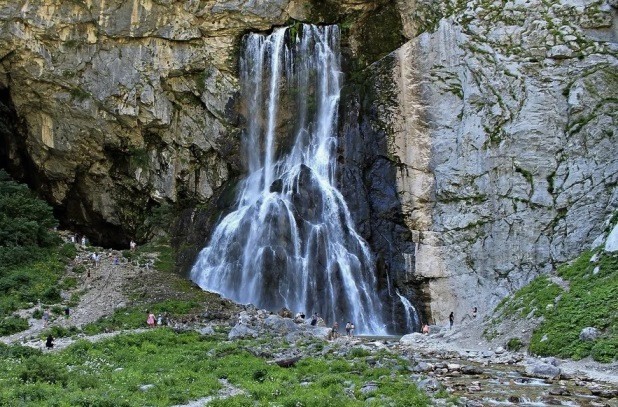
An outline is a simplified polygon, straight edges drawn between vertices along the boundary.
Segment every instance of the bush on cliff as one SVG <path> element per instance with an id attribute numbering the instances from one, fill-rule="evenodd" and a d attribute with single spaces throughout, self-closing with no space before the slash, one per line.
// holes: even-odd
<path id="1" fill-rule="evenodd" d="M 28 306 L 40 300 L 44 303 L 54 303 L 61 300 L 56 284 L 64 272 L 64 265 L 58 252 L 60 241 L 53 229 L 57 224 L 50 206 L 35 196 L 25 185 L 14 182 L 4 171 L 0 169 L 0 290 L 3 294 L 0 298 L 0 318 L 1 334 L 10 334 L 27 328 L 27 323 L 12 316 L 14 311 Z"/>
<path id="2" fill-rule="evenodd" d="M 18 264 L 29 258 L 21 256 L 24 252 L 29 255 L 37 253 L 39 248 L 58 246 L 58 237 L 50 230 L 58 224 L 53 216 L 52 209 L 47 203 L 35 197 L 26 185 L 15 183 L 4 171 L 0 169 L 0 258 L 2 262 L 0 266 L 4 268 L 10 265 Z"/>
<path id="3" fill-rule="evenodd" d="M 618 357 L 618 286 L 618 254 L 605 253 L 601 249 L 597 254 L 597 261 L 590 261 L 594 253 L 586 252 L 575 261 L 558 269 L 558 275 L 569 282 L 569 290 L 561 293 L 555 307 L 547 309 L 543 314 L 545 319 L 533 333 L 529 349 L 533 353 L 541 355 L 552 355 L 579 359 L 589 356 L 600 362 L 610 362 Z M 580 340 L 580 332 L 587 327 L 594 327 L 601 333 L 596 340 Z"/>
<path id="4" fill-rule="evenodd" d="M 524 319 L 528 316 L 541 317 L 542 322 L 534 329 L 528 349 L 530 353 L 542 356 L 554 356 L 578 359 L 590 356 L 599 362 L 610 362 L 617 359 L 618 351 L 618 266 L 618 254 L 607 253 L 600 248 L 593 252 L 589 250 L 572 262 L 558 268 L 557 276 L 565 282 L 568 290 L 553 282 L 548 276 L 540 276 L 499 305 L 496 311 L 501 316 L 513 316 Z M 580 339 L 580 332 L 587 327 L 595 327 L 600 335 L 594 340 Z"/>

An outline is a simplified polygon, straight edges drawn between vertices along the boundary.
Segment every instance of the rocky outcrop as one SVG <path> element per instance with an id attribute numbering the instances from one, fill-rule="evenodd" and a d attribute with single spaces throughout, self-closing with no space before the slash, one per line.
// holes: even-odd
<path id="1" fill-rule="evenodd" d="M 616 33 L 616 9 L 605 2 L 571 1 L 550 2 L 530 1 L 496 2 L 475 0 L 458 7 L 459 2 L 423 3 L 425 13 L 420 17 L 412 2 L 401 2 L 405 31 L 413 36 L 420 27 L 436 31 L 423 33 L 371 67 L 366 88 L 374 103 L 362 113 L 371 118 L 363 136 L 385 138 L 384 146 L 378 153 L 396 179 L 397 206 L 410 233 L 408 251 L 396 254 L 407 259 L 405 270 L 396 269 L 398 285 L 420 288 L 427 301 L 429 315 L 436 321 L 446 322 L 449 313 L 479 307 L 481 313 L 493 307 L 501 298 L 557 264 L 575 256 L 602 232 L 603 222 L 618 205 L 618 156 L 617 129 L 618 49 Z M 386 213 L 375 204 L 367 219 Z M 369 192 L 369 203 L 383 202 L 381 198 Z M 431 15 L 441 17 L 430 23 L 421 19 Z"/>
<path id="2" fill-rule="evenodd" d="M 322 22 L 348 21 L 348 30 L 359 32 L 352 48 L 360 47 L 363 33 L 356 23 L 368 18 L 369 12 L 381 9 L 383 1 L 255 1 L 233 0 L 171 2 L 144 0 L 95 2 L 91 1 L 24 0 L 3 3 L 0 8 L 0 99 L 2 116 L 10 119 L 10 126 L 2 126 L 3 147 L 0 153 L 3 165 L 11 168 L 13 174 L 30 182 L 54 205 L 65 224 L 88 234 L 93 241 L 108 245 L 124 245 L 131 239 L 146 239 L 158 215 L 152 213 L 155 208 L 175 208 L 190 203 L 207 203 L 220 193 L 224 183 L 238 175 L 243 169 L 238 157 L 240 120 L 235 104 L 238 87 L 236 71 L 238 49 L 243 33 L 268 29 L 295 19 Z"/>

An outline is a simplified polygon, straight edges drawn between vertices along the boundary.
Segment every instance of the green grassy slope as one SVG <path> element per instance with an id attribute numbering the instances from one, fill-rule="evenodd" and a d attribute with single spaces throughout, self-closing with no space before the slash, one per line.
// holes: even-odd
<path id="1" fill-rule="evenodd" d="M 618 358 L 618 253 L 608 253 L 601 248 L 585 252 L 572 262 L 558 268 L 557 276 L 567 284 L 556 284 L 549 276 L 540 276 L 512 296 L 505 299 L 496 309 L 493 325 L 503 318 L 526 318 L 527 316 L 540 317 L 542 321 L 533 332 L 528 349 L 530 353 L 542 356 L 556 356 L 566 358 L 580 359 L 589 356 L 600 362 L 610 362 Z M 579 339 L 580 332 L 587 327 L 594 327 L 600 332 L 597 340 L 585 341 Z"/>

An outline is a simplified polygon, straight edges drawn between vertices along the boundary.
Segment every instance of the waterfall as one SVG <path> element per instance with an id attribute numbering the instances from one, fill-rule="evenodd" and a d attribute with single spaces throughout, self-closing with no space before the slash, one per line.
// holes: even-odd
<path id="1" fill-rule="evenodd" d="M 405 314 L 406 322 L 407 327 L 420 327 L 420 321 L 418 316 L 419 314 L 413 304 L 405 297 L 400 294 L 399 290 L 396 290 L 396 294 L 403 305 Z"/>
<path id="2" fill-rule="evenodd" d="M 237 207 L 217 225 L 207 248 L 202 249 L 190 277 L 203 289 L 216 292 L 239 303 L 251 303 L 259 307 L 274 310 L 286 307 L 294 312 L 319 313 L 328 324 L 353 322 L 359 333 L 385 334 L 385 324 L 378 292 L 374 261 L 366 243 L 357 233 L 343 197 L 335 187 L 336 141 L 337 116 L 342 79 L 339 51 L 339 29 L 335 26 L 320 27 L 303 25 L 298 28 L 277 28 L 271 35 L 251 34 L 245 36 L 240 65 L 243 106 L 247 123 L 243 133 L 243 154 L 247 164 L 248 174 L 240 186 Z"/>

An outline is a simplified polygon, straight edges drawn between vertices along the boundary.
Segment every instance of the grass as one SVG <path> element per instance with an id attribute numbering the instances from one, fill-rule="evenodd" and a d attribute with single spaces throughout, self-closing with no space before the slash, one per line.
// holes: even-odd
<path id="1" fill-rule="evenodd" d="M 565 265 L 558 270 L 558 274 L 570 282 L 570 290 L 562 294 L 554 310 L 548 311 L 545 315 L 545 320 L 533 333 L 529 349 L 533 353 L 541 355 L 552 355 L 579 359 L 589 356 L 600 362 L 610 362 L 618 358 L 618 302 L 618 254 L 599 252 L 600 257 L 598 262 L 590 262 L 593 253 L 586 252 L 570 265 Z M 595 327 L 601 332 L 600 337 L 593 341 L 581 341 L 578 336 L 584 327 Z M 598 266 L 598 273 L 594 275 L 594 270 Z"/>
<path id="2" fill-rule="evenodd" d="M 152 261 L 153 256 L 155 259 L 153 265 L 158 271 L 169 273 L 173 272 L 175 269 L 175 262 L 173 250 L 167 241 L 153 241 L 137 247 L 135 251 L 126 250 L 122 252 L 123 256 L 129 260 L 141 264 Z"/>
<path id="3" fill-rule="evenodd" d="M 49 307 L 53 309 L 58 309 L 60 314 L 63 313 L 63 307 L 59 305 L 63 301 L 60 295 L 60 290 L 72 288 L 76 285 L 76 280 L 71 278 L 63 279 L 65 275 L 66 264 L 69 259 L 63 254 L 62 249 L 53 248 L 37 249 L 37 259 L 7 268 L 0 274 L 0 286 L 2 293 L 0 297 L 0 335 L 8 335 L 28 329 L 28 323 L 26 319 L 14 317 L 13 313 L 18 310 L 30 308 L 40 303 L 44 307 Z M 43 311 L 35 315 L 41 317 Z"/>
<path id="4" fill-rule="evenodd" d="M 505 317 L 514 316 L 525 317 L 532 313 L 532 316 L 538 317 L 545 314 L 547 310 L 553 306 L 556 299 L 562 292 L 561 288 L 550 280 L 547 276 L 540 276 L 532 281 L 532 282 L 515 293 L 514 296 L 505 298 L 497 307 L 496 311 L 501 313 Z"/>
<path id="5" fill-rule="evenodd" d="M 607 253 L 598 248 L 596 252 L 587 251 L 571 263 L 561 266 L 557 271 L 558 276 L 568 283 L 569 289 L 565 290 L 550 281 L 547 276 L 540 276 L 512 296 L 503 300 L 496 309 L 498 317 L 491 323 L 496 324 L 499 318 L 509 317 L 524 318 L 529 315 L 542 318 L 542 322 L 533 332 L 528 349 L 530 353 L 542 356 L 552 356 L 579 359 L 591 356 L 594 360 L 602 362 L 612 362 L 618 359 L 618 281 L 618 254 Z M 595 341 L 581 341 L 578 336 L 584 327 L 595 327 L 601 333 Z M 595 263 L 590 261 L 595 253 L 598 259 Z M 520 343 L 511 343 L 518 347 Z"/>
<path id="6" fill-rule="evenodd" d="M 176 320 L 199 312 L 202 308 L 200 302 L 189 300 L 177 300 L 169 299 L 164 301 L 147 305 L 129 307 L 116 310 L 111 316 L 101 318 L 96 322 L 88 324 L 82 328 L 84 333 L 91 335 L 105 332 L 141 328 L 146 328 L 146 323 L 147 311 L 151 311 L 156 315 L 161 314 L 165 314 L 170 318 Z"/>
<path id="7" fill-rule="evenodd" d="M 257 345 L 249 341 L 227 342 L 222 335 L 204 336 L 191 332 L 178 334 L 168 329 L 158 329 L 140 334 L 120 335 L 111 339 L 95 343 L 79 341 L 61 352 L 43 353 L 15 346 L 0 346 L 0 405 L 29 406 L 134 406 L 138 405 L 163 406 L 178 404 L 218 393 L 222 386 L 219 379 L 226 379 L 230 384 L 243 390 L 246 394 L 213 402 L 214 406 L 255 405 L 308 406 L 379 406 L 384 405 L 407 406 L 428 406 L 430 400 L 417 390 L 405 370 L 394 370 L 388 367 L 371 368 L 362 360 L 348 360 L 332 354 L 316 357 L 305 357 L 292 368 L 282 368 L 252 355 L 246 349 Z M 379 386 L 375 392 L 363 394 L 360 390 L 366 381 L 374 381 Z"/>

